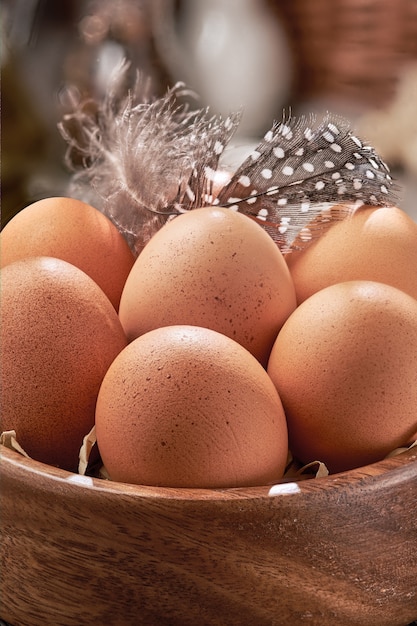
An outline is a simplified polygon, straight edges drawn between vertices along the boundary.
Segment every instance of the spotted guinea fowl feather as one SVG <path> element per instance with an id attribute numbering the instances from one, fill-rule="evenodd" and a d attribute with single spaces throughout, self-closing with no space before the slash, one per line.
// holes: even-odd
<path id="1" fill-rule="evenodd" d="M 355 204 L 389 205 L 394 203 L 395 194 L 389 169 L 371 146 L 367 145 L 352 132 L 347 121 L 328 114 L 318 125 L 313 116 L 274 123 L 263 139 L 236 171 L 229 183 L 220 192 L 215 203 L 232 208 L 253 218 L 266 229 L 283 251 L 288 251 L 296 244 L 301 246 L 311 240 L 320 229 L 314 230 L 308 226 L 316 218 L 322 218 L 330 206 L 341 203 L 345 205 L 346 211 L 332 212 L 332 218 L 345 216 Z"/>

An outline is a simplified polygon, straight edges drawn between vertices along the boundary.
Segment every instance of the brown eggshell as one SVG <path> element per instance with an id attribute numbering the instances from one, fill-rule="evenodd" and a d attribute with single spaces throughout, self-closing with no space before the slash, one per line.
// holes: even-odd
<path id="1" fill-rule="evenodd" d="M 267 371 L 274 382 L 283 403 L 288 423 L 290 449 L 297 458 L 305 464 L 315 460 L 323 461 L 332 473 L 379 461 L 395 449 L 412 442 L 417 436 L 417 301 L 407 294 L 391 286 L 369 281 L 352 281 L 331 286 L 318 292 L 302 303 L 286 322 L 278 336 L 271 353 Z"/>
<path id="2" fill-rule="evenodd" d="M 274 340 L 283 323 L 296 306 L 295 291 L 287 265 L 277 246 L 262 228 L 248 217 L 228 209 L 214 208 L 201 208 L 177 217 L 157 232 L 138 257 L 126 282 L 121 298 L 119 314 L 129 341 L 154 328 L 175 324 L 190 324 L 209 328 L 223 333 L 240 343 L 265 366 Z"/>
<path id="3" fill-rule="evenodd" d="M 101 212 L 89 205 L 78 200 L 65 197 L 52 197 L 35 202 L 21 211 L 6 225 L 1 234 L 1 266 L 3 267 L 17 260 L 31 256 L 48 256 L 62 259 L 80 268 L 92 278 L 104 291 L 116 309 L 118 309 L 121 294 L 126 279 L 135 259 L 126 241 L 115 225 Z"/>
<path id="4" fill-rule="evenodd" d="M 170 487 L 210 488 L 261 485 L 279 480 L 283 475 L 287 458 L 287 430 L 283 408 L 275 388 L 265 370 L 251 354 L 236 342 L 218 332 L 204 328 L 188 326 L 169 326 L 150 331 L 135 340 L 118 355 L 105 376 L 98 397 L 96 413 L 96 429 L 97 441 L 106 470 L 114 481 Z"/>
<path id="5" fill-rule="evenodd" d="M 296 288 L 298 304 L 302 302 L 312 294 L 329 285 L 352 280 L 369 280 L 386 283 L 405 291 L 417 299 L 417 224 L 401 208 L 362 206 L 350 216 L 341 221 L 335 222 L 318 238 L 314 240 L 306 249 L 288 254 L 286 258 Z"/>
<path id="6" fill-rule="evenodd" d="M 43 257 L 31 257 L 8 265 L 1 270 L 1 347 L 2 369 L 1 404 L 1 431 L 15 430 L 18 441 L 28 455 L 39 461 L 73 471 L 77 468 L 79 451 L 83 438 L 93 426 L 96 399 L 101 382 L 110 364 L 127 342 L 116 312 L 107 297 L 92 279 L 76 267 L 59 259 Z"/>

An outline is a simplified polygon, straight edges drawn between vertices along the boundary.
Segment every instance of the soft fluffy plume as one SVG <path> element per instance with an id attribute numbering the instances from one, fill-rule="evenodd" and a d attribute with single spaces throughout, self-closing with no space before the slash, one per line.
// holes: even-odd
<path id="1" fill-rule="evenodd" d="M 68 192 L 72 196 L 90 203 L 108 216 L 125 236 L 134 252 L 138 254 L 143 246 L 170 216 L 206 204 L 212 189 L 212 172 L 217 169 L 220 155 L 238 126 L 241 113 L 235 113 L 225 119 L 210 115 L 207 109 L 191 109 L 188 100 L 194 95 L 179 82 L 162 99 L 149 97 L 148 81 L 139 74 L 133 89 L 126 95 L 121 94 L 129 64 L 125 63 L 115 71 L 106 96 L 101 103 L 81 103 L 72 113 L 65 115 L 59 126 L 60 132 L 68 144 L 65 163 L 74 171 Z M 181 97 L 186 101 L 179 105 Z"/>

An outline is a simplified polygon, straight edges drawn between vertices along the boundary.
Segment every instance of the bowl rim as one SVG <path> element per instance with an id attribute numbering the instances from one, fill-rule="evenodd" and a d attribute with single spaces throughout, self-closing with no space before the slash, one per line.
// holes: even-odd
<path id="1" fill-rule="evenodd" d="M 37 476 L 44 488 L 62 488 L 71 485 L 80 489 L 102 492 L 109 495 L 122 495 L 137 499 L 202 501 L 213 500 L 250 500 L 269 499 L 279 496 L 289 495 L 293 496 L 311 494 L 327 487 L 333 489 L 351 487 L 356 483 L 362 485 L 368 481 L 372 481 L 378 478 L 393 478 L 393 473 L 397 473 L 400 479 L 404 473 L 417 480 L 417 445 L 411 447 L 400 453 L 375 463 L 350 470 L 325 476 L 298 480 L 291 478 L 285 479 L 273 485 L 214 489 L 202 488 L 177 488 L 130 484 L 74 473 L 24 456 L 0 443 L 0 458 L 1 474 L 13 475 L 17 480 L 33 480 Z"/>

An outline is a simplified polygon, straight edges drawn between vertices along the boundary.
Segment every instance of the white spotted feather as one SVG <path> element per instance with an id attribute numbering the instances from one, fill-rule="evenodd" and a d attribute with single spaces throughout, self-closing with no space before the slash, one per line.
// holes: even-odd
<path id="1" fill-rule="evenodd" d="M 330 219 L 344 218 L 355 205 L 362 204 L 388 206 L 394 203 L 395 194 L 389 168 L 371 147 L 353 134 L 347 121 L 328 114 L 319 124 L 315 124 L 314 117 L 303 117 L 275 122 L 263 139 L 237 170 L 228 184 L 220 191 L 217 201 L 219 205 L 231 207 L 250 216 L 263 226 L 284 252 L 288 252 L 295 245 L 302 246 L 321 232 L 319 227 L 314 231 L 307 228 L 315 218 L 318 225 Z M 347 210 L 329 213 L 328 208 L 336 204 L 343 204 Z"/>

